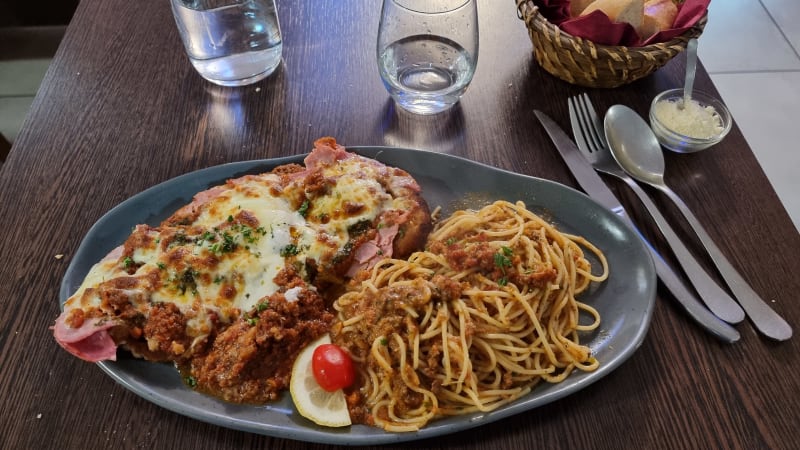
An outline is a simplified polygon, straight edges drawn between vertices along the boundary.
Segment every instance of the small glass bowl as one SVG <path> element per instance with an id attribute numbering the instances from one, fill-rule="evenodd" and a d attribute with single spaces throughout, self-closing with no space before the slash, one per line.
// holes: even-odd
<path id="1" fill-rule="evenodd" d="M 709 138 L 695 138 L 680 133 L 672 129 L 666 124 L 658 119 L 655 114 L 656 104 L 662 101 L 683 102 L 683 88 L 666 90 L 655 97 L 651 104 L 649 115 L 651 127 L 661 145 L 671 150 L 681 153 L 691 153 L 703 150 L 721 141 L 730 131 L 732 124 L 732 118 L 729 110 L 721 101 L 701 91 L 693 90 L 692 99 L 704 107 L 710 106 L 714 108 L 721 121 L 721 130 Z"/>

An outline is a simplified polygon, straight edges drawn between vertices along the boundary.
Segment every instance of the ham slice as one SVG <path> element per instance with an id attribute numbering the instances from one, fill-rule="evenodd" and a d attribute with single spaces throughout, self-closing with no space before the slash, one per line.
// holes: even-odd
<path id="1" fill-rule="evenodd" d="M 66 322 L 67 310 L 57 318 L 55 325 L 51 328 L 57 341 L 61 347 L 81 359 L 90 362 L 97 362 L 105 360 L 115 361 L 117 345 L 110 336 L 108 330 L 117 324 L 112 321 L 85 320 L 79 328 L 72 328 Z"/>
<path id="2" fill-rule="evenodd" d="M 393 243 L 400 226 L 396 224 L 391 226 L 380 228 L 374 239 L 364 243 L 358 247 L 355 251 L 353 263 L 348 270 L 347 276 L 352 277 L 360 270 L 372 268 L 378 261 L 384 258 L 390 258 L 393 254 Z"/>
<path id="3" fill-rule="evenodd" d="M 329 165 L 336 161 L 342 160 L 354 156 L 348 153 L 344 147 L 336 143 L 335 139 L 331 138 L 320 138 L 314 142 L 314 148 L 308 156 L 304 159 L 304 163 L 308 171 L 314 170 L 316 167 Z"/>

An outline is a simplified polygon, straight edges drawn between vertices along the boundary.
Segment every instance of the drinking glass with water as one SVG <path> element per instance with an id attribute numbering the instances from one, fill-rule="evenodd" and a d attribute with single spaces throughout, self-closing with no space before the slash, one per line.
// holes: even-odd
<path id="1" fill-rule="evenodd" d="M 404 109 L 418 114 L 434 114 L 447 110 L 457 103 L 471 82 L 477 62 L 479 37 L 476 0 L 384 0 L 378 33 L 377 56 L 380 75 L 386 88 L 399 106 Z"/>
<path id="2" fill-rule="evenodd" d="M 173 13 L 188 56 L 192 64 L 202 77 L 216 84 L 227 86 L 239 86 L 253 83 L 270 75 L 279 65 L 282 52 L 282 39 L 274 0 L 171 0 Z"/>

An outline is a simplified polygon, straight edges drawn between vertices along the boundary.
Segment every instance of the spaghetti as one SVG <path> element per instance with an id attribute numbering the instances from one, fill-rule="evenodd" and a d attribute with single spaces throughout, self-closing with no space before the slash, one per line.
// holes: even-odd
<path id="1" fill-rule="evenodd" d="M 574 299 L 592 283 L 603 281 L 608 277 L 608 264 L 602 252 L 583 238 L 561 233 L 541 218 L 526 209 L 524 204 L 498 201 L 477 211 L 459 211 L 438 224 L 428 239 L 427 250 L 415 253 L 407 260 L 385 259 L 353 284 L 352 289 L 333 303 L 339 319 L 332 329 L 333 341 L 348 350 L 359 366 L 361 381 L 356 391 L 349 394 L 351 415 L 357 421 L 397 432 L 417 430 L 434 418 L 478 411 L 491 411 L 528 393 L 539 381 L 554 383 L 564 380 L 574 369 L 591 371 L 599 367 L 589 348 L 579 343 L 579 332 L 596 329 L 601 321 L 597 310 Z M 601 275 L 592 275 L 590 262 L 585 258 L 582 247 L 595 254 L 602 267 Z M 592 318 L 590 325 L 578 323 L 581 310 Z"/>

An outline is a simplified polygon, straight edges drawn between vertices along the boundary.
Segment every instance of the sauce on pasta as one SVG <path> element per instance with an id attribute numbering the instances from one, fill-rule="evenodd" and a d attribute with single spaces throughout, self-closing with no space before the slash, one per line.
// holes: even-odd
<path id="1" fill-rule="evenodd" d="M 408 260 L 385 259 L 356 279 L 333 305 L 338 318 L 331 332 L 334 342 L 349 351 L 359 367 L 359 383 L 347 396 L 353 422 L 377 426 L 392 432 L 415 431 L 436 418 L 478 411 L 491 411 L 524 395 L 540 382 L 560 383 L 574 370 L 593 371 L 599 364 L 588 347 L 580 344 L 579 333 L 597 328 L 601 320 L 596 309 L 575 299 L 593 283 L 605 280 L 609 270 L 603 252 L 581 237 L 561 233 L 544 220 L 526 209 L 524 204 L 498 201 L 477 211 L 458 211 L 438 224 L 429 237 L 425 250 L 413 254 Z M 595 254 L 601 266 L 595 275 L 583 249 Z M 578 323 L 581 310 L 592 319 L 590 324 Z"/>

